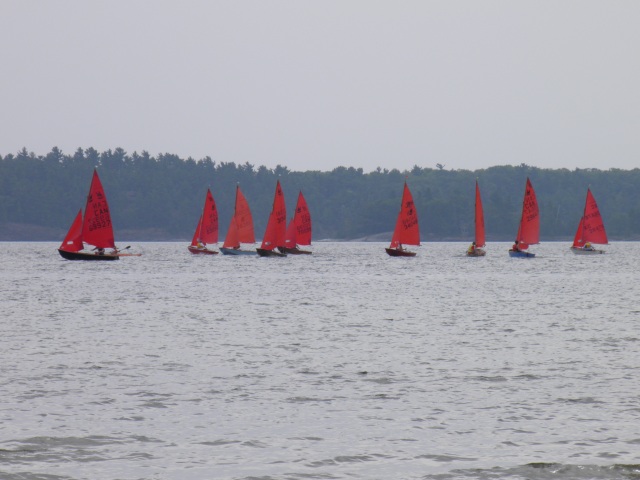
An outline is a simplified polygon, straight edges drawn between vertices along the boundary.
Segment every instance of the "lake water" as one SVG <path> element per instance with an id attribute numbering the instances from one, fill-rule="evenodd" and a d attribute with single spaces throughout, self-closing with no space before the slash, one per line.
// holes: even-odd
<path id="1" fill-rule="evenodd" d="M 56 243 L 1 243 L 0 310 L 0 478 L 4 480 L 115 479 L 225 480 L 362 479 L 640 479 L 640 243 L 615 243 L 605 248 L 608 254 L 590 257 L 572 255 L 568 242 L 534 245 L 535 259 L 509 259 L 507 243 L 489 244 L 486 258 L 465 258 L 466 243 L 425 243 L 415 259 L 389 258 L 382 243 L 316 243 L 313 256 L 270 258 L 189 255 L 185 243 L 141 243 L 131 247 L 145 256 L 112 262 L 69 262 L 58 256 Z"/>

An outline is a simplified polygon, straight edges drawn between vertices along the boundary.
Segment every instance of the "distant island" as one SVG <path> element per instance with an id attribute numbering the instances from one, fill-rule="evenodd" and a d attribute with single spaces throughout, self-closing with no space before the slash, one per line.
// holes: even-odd
<path id="1" fill-rule="evenodd" d="M 0 155 L 0 241 L 61 241 L 84 199 L 93 169 L 97 168 L 108 196 L 114 224 L 120 239 L 135 241 L 188 241 L 198 220 L 205 191 L 210 186 L 218 208 L 222 236 L 232 214 L 236 183 L 240 184 L 252 210 L 257 234 L 263 233 L 271 206 L 276 179 L 280 179 L 286 200 L 288 215 L 291 219 L 299 190 L 304 191 L 314 223 L 314 240 L 330 239 L 338 241 L 360 240 L 389 241 L 395 223 L 404 181 L 410 185 L 420 221 L 423 241 L 468 241 L 472 240 L 475 182 L 477 178 L 482 192 L 488 241 L 513 241 L 517 229 L 526 177 L 530 178 L 535 187 L 540 208 L 542 241 L 572 239 L 583 210 L 586 190 L 589 186 L 596 197 L 611 240 L 640 240 L 640 170 L 542 169 L 524 164 L 517 166 L 498 166 L 476 170 L 448 170 L 435 162 L 435 168 L 416 165 L 410 171 L 382 168 L 369 172 L 346 166 L 327 171 L 291 172 L 285 165 L 270 169 L 264 166 L 217 162 L 208 157 L 196 160 L 171 154 L 151 156 L 146 152 L 129 154 L 120 148 L 99 152 L 90 147 L 67 154 L 54 147 L 47 155 L 39 156 L 24 149 L 16 154 Z"/>

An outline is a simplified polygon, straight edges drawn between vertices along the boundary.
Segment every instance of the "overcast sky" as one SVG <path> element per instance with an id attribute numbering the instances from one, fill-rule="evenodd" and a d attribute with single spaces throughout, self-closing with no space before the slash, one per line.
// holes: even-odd
<path id="1" fill-rule="evenodd" d="M 450 169 L 472 169 L 522 163 L 545 168 L 640 168 L 640 1 L 557 0 L 532 2 L 463 0 L 211 1 L 66 1 L 1 0 L 0 9 L 0 154 L 14 153 L 23 148 L 44 155 L 55 145 L 70 154 L 79 147 L 103 150 L 123 147 L 127 152 L 174 153 L 180 156 L 268 166 L 284 165 L 293 170 L 330 170 L 338 166 L 409 169 L 414 165 L 433 168 L 438 162 Z"/>

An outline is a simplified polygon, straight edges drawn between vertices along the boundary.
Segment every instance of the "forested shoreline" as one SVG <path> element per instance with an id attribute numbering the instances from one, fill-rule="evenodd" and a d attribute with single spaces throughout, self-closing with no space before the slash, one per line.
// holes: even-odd
<path id="1" fill-rule="evenodd" d="M 211 188 L 220 214 L 220 233 L 223 238 L 232 213 L 236 183 L 240 185 L 251 206 L 257 236 L 261 237 L 270 211 L 276 180 L 280 179 L 291 218 L 299 190 L 304 192 L 313 219 L 314 241 L 367 239 L 386 240 L 395 225 L 404 180 L 410 186 L 418 213 L 423 241 L 472 240 L 475 179 L 479 182 L 483 200 L 488 241 L 512 241 L 516 234 L 526 178 L 530 178 L 535 188 L 540 208 L 542 241 L 567 240 L 573 237 L 584 206 L 586 191 L 589 185 L 600 207 L 610 240 L 640 240 L 640 170 L 542 169 L 522 164 L 518 166 L 497 166 L 473 171 L 415 166 L 409 171 L 381 168 L 368 172 L 351 167 L 341 167 L 328 171 L 290 171 L 286 166 L 268 167 L 214 161 L 208 157 L 197 160 L 170 154 L 151 156 L 146 152 L 129 154 L 120 148 L 99 152 L 92 148 L 78 149 L 69 155 L 54 147 L 47 155 L 36 155 L 24 149 L 16 154 L 0 155 L 0 241 L 60 241 L 78 210 L 84 206 L 92 171 L 97 167 L 108 198 L 117 240 L 153 241 L 190 239 L 200 214 L 207 187 Z"/>

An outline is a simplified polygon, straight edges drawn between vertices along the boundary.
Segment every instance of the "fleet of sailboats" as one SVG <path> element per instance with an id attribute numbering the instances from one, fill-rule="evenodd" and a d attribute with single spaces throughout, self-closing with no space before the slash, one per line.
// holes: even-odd
<path id="1" fill-rule="evenodd" d="M 388 255 L 396 257 L 406 257 L 415 256 L 416 252 L 407 250 L 404 245 L 420 246 L 420 235 L 417 212 L 414 203 L 412 195 L 405 181 L 403 191 L 402 200 L 390 246 L 385 249 Z"/>
<path id="2" fill-rule="evenodd" d="M 194 254 L 206 254 L 210 255 L 219 253 L 217 251 L 207 248 L 207 244 L 217 244 L 218 240 L 218 213 L 214 199 L 210 189 L 207 189 L 204 207 L 197 226 L 191 243 L 188 247 L 189 251 Z"/>
<path id="3" fill-rule="evenodd" d="M 121 250 L 116 247 L 108 202 L 101 182 L 96 170 L 94 170 L 83 218 L 81 209 L 77 214 L 68 232 L 58 250 L 59 254 L 67 260 L 90 260 L 105 261 L 116 260 L 123 256 L 140 256 L 140 254 L 122 252 L 130 247 L 128 246 Z M 89 252 L 82 252 L 85 243 L 95 248 Z M 112 249 L 107 253 L 105 249 Z"/>
<path id="4" fill-rule="evenodd" d="M 602 217 L 595 199 L 588 187 L 585 203 L 584 211 L 579 223 L 571 250 L 575 254 L 587 255 L 594 254 L 603 254 L 604 250 L 594 248 L 591 244 L 608 244 L 608 240 Z"/>
<path id="5" fill-rule="evenodd" d="M 538 204 L 535 192 L 529 178 L 527 178 L 520 222 L 516 238 L 513 246 L 509 251 L 510 257 L 527 258 L 533 258 L 536 254 L 526 251 L 530 245 L 539 244 L 540 221 Z"/>
<path id="6" fill-rule="evenodd" d="M 279 179 L 276 184 L 272 208 L 260 247 L 256 249 L 243 249 L 242 244 L 256 244 L 253 221 L 249 205 L 238 184 L 236 191 L 234 211 L 221 251 L 224 255 L 237 255 L 284 256 L 288 254 L 309 254 L 313 252 L 299 248 L 311 245 L 312 231 L 311 215 L 302 191 L 299 192 L 294 215 L 287 228 L 286 221 L 286 206 L 281 185 Z M 116 247 L 108 202 L 98 172 L 94 170 L 84 212 L 79 211 L 58 250 L 62 257 L 69 260 L 92 260 L 105 261 L 116 260 L 124 256 L 138 256 L 142 254 L 124 252 L 130 246 L 120 249 Z M 406 250 L 405 245 L 420 246 L 420 233 L 417 212 L 410 189 L 405 180 L 401 202 L 390 246 L 384 250 L 391 256 L 415 256 L 417 252 Z M 582 255 L 603 254 L 604 250 L 593 248 L 594 244 L 609 244 L 601 213 L 592 192 L 588 187 L 583 213 L 571 249 L 573 253 Z M 539 244 L 540 228 L 539 209 L 535 191 L 529 178 L 527 177 L 519 226 L 514 244 L 509 251 L 510 257 L 533 258 L 535 254 L 528 251 L 529 245 Z M 207 189 L 204 206 L 188 250 L 195 254 L 218 254 L 208 247 L 218 243 L 218 211 L 211 190 Z M 485 232 L 484 215 L 479 185 L 476 179 L 475 192 L 475 220 L 474 241 L 467 251 L 467 256 L 476 257 L 485 256 Z M 85 252 L 85 244 L 93 248 Z"/>

